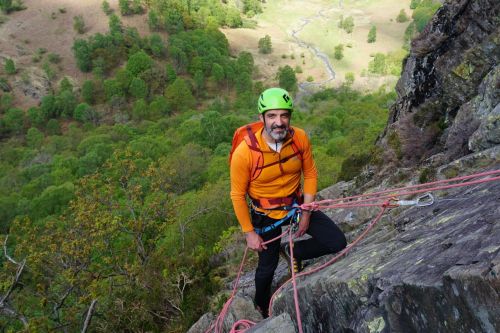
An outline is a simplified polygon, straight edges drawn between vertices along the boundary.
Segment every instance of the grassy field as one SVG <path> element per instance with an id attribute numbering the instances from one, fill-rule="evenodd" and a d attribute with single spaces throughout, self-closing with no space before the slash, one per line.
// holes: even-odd
<path id="1" fill-rule="evenodd" d="M 306 48 L 299 47 L 292 37 L 293 30 L 299 30 L 305 19 L 311 20 L 297 35 L 304 42 L 314 45 L 328 55 L 336 73 L 336 79 L 331 84 L 336 87 L 342 83 L 347 72 L 355 72 L 355 80 L 354 87 L 363 90 L 374 90 L 384 83 L 392 87 L 398 78 L 389 76 L 383 77 L 361 77 L 362 71 L 368 69 L 368 64 L 375 53 L 380 52 L 385 53 L 401 49 L 403 44 L 404 32 L 409 22 L 403 23 L 397 23 L 396 18 L 402 8 L 410 17 L 409 0 L 405 0 L 397 2 L 393 0 L 363 0 L 357 1 L 351 0 L 334 2 L 322 0 L 308 1 L 306 6 L 303 1 L 293 0 L 277 0 L 264 4 L 264 12 L 256 17 L 258 24 L 256 30 L 240 29 L 234 30 L 227 34 L 234 51 L 247 50 L 258 56 L 257 41 L 268 33 L 271 37 L 274 49 L 271 55 L 261 56 L 257 62 L 266 81 L 272 82 L 272 73 L 276 71 L 278 67 L 287 64 L 293 66 L 300 65 L 304 72 L 297 77 L 303 82 L 310 75 L 317 81 L 325 80 L 327 76 L 323 64 Z M 353 34 L 348 34 L 337 26 L 341 16 L 345 17 L 352 16 L 355 24 Z M 340 60 L 334 59 L 334 47 L 339 44 L 344 44 L 344 58 Z M 375 43 L 368 43 L 367 38 L 371 25 L 377 26 L 377 39 Z M 282 59 L 282 54 L 295 54 L 295 59 Z M 296 57 L 304 53 L 304 58 Z"/>

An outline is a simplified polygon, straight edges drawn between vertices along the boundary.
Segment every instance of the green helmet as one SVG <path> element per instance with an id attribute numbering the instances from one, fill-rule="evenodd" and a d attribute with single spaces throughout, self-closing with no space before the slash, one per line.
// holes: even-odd
<path id="1" fill-rule="evenodd" d="M 261 114 L 269 110 L 281 109 L 285 109 L 293 111 L 293 103 L 292 99 L 287 91 L 281 88 L 269 88 L 262 93 L 259 98 L 258 103 L 258 112 Z"/>

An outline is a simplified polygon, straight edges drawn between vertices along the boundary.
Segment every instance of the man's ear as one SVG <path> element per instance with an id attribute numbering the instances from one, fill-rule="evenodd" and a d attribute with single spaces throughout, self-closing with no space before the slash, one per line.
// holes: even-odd
<path id="1" fill-rule="evenodd" d="M 259 114 L 259 118 L 261 122 L 262 121 L 264 124 L 265 122 L 263 114 Z"/>

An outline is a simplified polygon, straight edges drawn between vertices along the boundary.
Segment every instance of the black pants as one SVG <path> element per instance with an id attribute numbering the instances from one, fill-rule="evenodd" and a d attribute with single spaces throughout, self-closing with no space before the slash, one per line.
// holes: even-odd
<path id="1" fill-rule="evenodd" d="M 310 223 L 307 232 L 312 238 L 295 242 L 293 250 L 295 259 L 304 260 L 338 252 L 345 248 L 347 244 L 346 239 L 343 233 L 330 218 L 320 211 L 313 211 L 310 218 Z M 255 295 L 255 302 L 265 314 L 267 314 L 271 293 L 271 286 L 275 270 L 277 267 L 279 260 L 280 239 L 266 245 L 268 250 L 259 251 L 259 259 L 255 277 L 256 294 Z M 276 220 L 264 215 L 260 215 L 252 212 L 252 222 L 255 227 L 261 228 L 273 224 Z M 261 235 L 264 241 L 277 237 L 281 234 L 281 228 L 277 228 Z"/>

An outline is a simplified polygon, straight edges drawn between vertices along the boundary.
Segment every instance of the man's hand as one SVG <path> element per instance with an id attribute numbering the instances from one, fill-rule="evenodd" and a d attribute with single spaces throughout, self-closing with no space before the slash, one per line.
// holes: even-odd
<path id="1" fill-rule="evenodd" d="M 268 249 L 267 248 L 267 246 L 263 244 L 263 239 L 254 231 L 250 231 L 245 234 L 247 243 L 247 246 L 252 250 L 260 252 L 260 251 Z"/>
<path id="2" fill-rule="evenodd" d="M 302 213 L 301 219 L 300 219 L 298 231 L 294 234 L 296 238 L 300 237 L 305 234 L 309 227 L 310 219 L 311 212 L 303 210 Z"/>

